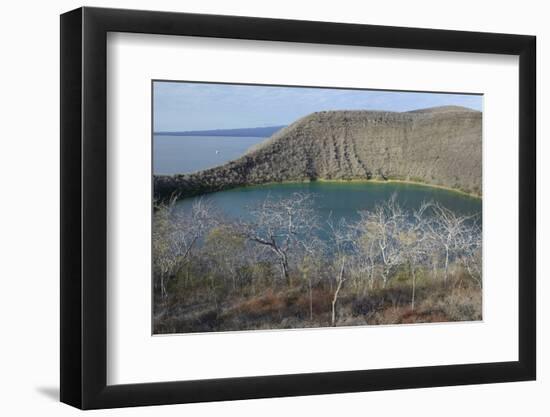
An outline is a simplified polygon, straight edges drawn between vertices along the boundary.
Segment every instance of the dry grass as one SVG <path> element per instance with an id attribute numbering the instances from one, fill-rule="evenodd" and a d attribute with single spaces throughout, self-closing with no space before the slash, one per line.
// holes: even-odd
<path id="1" fill-rule="evenodd" d="M 167 333 L 278 329 L 317 327 L 330 327 L 330 320 L 332 293 L 330 289 L 320 286 L 314 288 L 312 292 L 313 315 L 310 319 L 310 297 L 307 288 L 296 286 L 291 288 L 266 289 L 263 293 L 249 297 L 237 296 L 225 298 L 223 303 L 191 303 L 187 305 L 175 302 L 169 303 L 163 313 L 156 316 L 154 321 L 155 333 Z M 466 283 L 458 278 L 452 280 L 446 285 L 439 281 L 424 283 L 417 288 L 415 308 L 411 308 L 409 286 L 398 283 L 388 289 L 376 289 L 363 296 L 358 296 L 350 292 L 344 294 L 338 302 L 336 326 L 341 326 L 433 323 L 482 320 L 482 297 L 481 290 L 473 284 Z"/>

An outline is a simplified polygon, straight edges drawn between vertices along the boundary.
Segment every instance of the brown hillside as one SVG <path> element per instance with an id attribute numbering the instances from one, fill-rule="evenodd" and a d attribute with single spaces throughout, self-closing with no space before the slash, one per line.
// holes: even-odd
<path id="1" fill-rule="evenodd" d="M 184 197 L 244 185 L 274 182 L 326 179 L 394 179 L 409 180 L 444 186 L 471 193 L 481 195 L 482 165 L 482 116 L 480 112 L 456 106 L 446 106 L 407 112 L 356 111 L 334 111 L 314 113 L 298 120 L 255 147 L 240 158 L 218 167 L 192 174 L 155 177 L 155 193 L 157 197 L 165 197 L 175 192 Z"/>

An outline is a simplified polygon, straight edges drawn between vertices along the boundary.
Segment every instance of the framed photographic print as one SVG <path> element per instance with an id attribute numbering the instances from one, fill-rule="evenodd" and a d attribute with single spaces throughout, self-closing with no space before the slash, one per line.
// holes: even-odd
<path id="1" fill-rule="evenodd" d="M 89 8 L 82 8 L 61 15 L 61 401 L 85 409 L 531 380 L 536 376 L 535 257 L 535 37 L 526 36 L 243 17 Z"/>

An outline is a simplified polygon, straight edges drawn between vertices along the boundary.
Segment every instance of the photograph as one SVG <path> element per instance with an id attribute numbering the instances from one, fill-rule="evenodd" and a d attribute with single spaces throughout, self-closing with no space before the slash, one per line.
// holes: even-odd
<path id="1" fill-rule="evenodd" d="M 156 80 L 152 82 L 153 167 L 152 246 L 153 334 L 162 334 L 476 321 L 482 321 L 482 94 L 420 92 L 212 83 Z"/>

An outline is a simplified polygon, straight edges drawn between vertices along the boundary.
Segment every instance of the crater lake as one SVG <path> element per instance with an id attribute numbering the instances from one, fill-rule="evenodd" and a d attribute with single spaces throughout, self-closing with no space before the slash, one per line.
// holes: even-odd
<path id="1" fill-rule="evenodd" d="M 424 201 L 438 203 L 460 215 L 471 216 L 477 215 L 477 221 L 481 222 L 482 200 L 459 192 L 425 185 L 393 182 L 314 181 L 301 183 L 281 183 L 242 187 L 179 200 L 176 210 L 189 210 L 194 202 L 201 199 L 210 203 L 226 217 L 230 220 L 250 220 L 250 209 L 256 207 L 269 198 L 275 200 L 288 197 L 295 193 L 311 193 L 313 198 L 313 205 L 320 222 L 324 223 L 330 218 L 336 222 L 343 218 L 347 221 L 356 221 L 359 217 L 358 211 L 371 210 L 378 205 L 387 201 L 395 194 L 397 202 L 405 209 L 409 211 L 418 209 Z"/>

